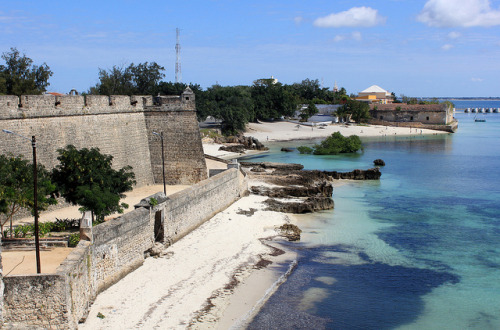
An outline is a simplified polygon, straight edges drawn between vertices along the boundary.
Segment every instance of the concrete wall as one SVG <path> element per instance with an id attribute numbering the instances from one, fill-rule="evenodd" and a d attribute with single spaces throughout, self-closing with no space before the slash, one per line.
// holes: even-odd
<path id="1" fill-rule="evenodd" d="M 149 205 L 148 198 L 142 201 L 135 210 L 115 219 L 93 227 L 93 242 L 82 241 L 58 268 L 56 274 L 48 274 L 25 276 L 5 276 L 5 304 L 4 325 L 39 326 L 58 328 L 76 328 L 79 321 L 85 319 L 92 301 L 101 292 L 141 265 L 144 260 L 144 252 L 154 245 L 155 240 L 154 231 L 155 215 L 160 211 L 167 241 L 174 242 L 184 236 L 217 213 L 225 209 L 245 192 L 247 187 L 247 180 L 238 169 L 232 168 L 171 196 L 154 206 Z"/>

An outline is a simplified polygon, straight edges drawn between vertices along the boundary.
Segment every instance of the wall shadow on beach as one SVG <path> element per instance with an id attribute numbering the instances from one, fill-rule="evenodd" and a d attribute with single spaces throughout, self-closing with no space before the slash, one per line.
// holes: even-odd
<path id="1" fill-rule="evenodd" d="M 301 256 L 298 268 L 270 299 L 248 327 L 250 329 L 362 329 L 389 329 L 413 322 L 423 312 L 424 304 L 422 297 L 435 288 L 447 283 L 456 284 L 460 279 L 453 274 L 425 269 L 394 266 L 372 261 L 364 254 L 358 255 L 365 263 L 354 265 L 331 264 L 335 260 L 327 260 L 317 256 L 331 253 L 348 251 L 348 247 L 336 246 L 324 246 L 300 251 Z M 310 299 L 316 302 L 305 311 L 301 302 L 306 291 L 323 292 L 321 299 Z M 318 276 L 334 278 L 334 283 L 327 283 L 318 280 Z"/>

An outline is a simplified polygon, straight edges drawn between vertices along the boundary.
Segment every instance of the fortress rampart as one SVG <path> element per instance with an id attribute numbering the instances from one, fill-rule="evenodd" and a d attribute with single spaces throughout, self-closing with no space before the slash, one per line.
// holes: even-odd
<path id="1" fill-rule="evenodd" d="M 132 211 L 120 217 L 95 226 L 92 230 L 93 241 L 80 241 L 78 245 L 53 274 L 17 275 L 3 277 L 5 286 L 3 316 L 4 326 L 16 328 L 31 327 L 38 327 L 58 329 L 76 329 L 79 321 L 85 319 L 91 304 L 98 294 L 144 263 L 144 251 L 152 247 L 155 242 L 161 241 L 175 242 L 230 205 L 247 190 L 246 177 L 237 169 L 231 168 L 166 198 L 162 193 L 151 196 L 145 199 Z M 159 203 L 153 206 L 148 202 L 153 196 Z"/>
<path id="2" fill-rule="evenodd" d="M 156 97 L 146 96 L 76 96 L 72 95 L 62 96 L 44 95 L 0 96 L 0 129 L 6 129 L 27 137 L 36 136 L 38 161 L 50 169 L 58 164 L 57 150 L 71 144 L 78 148 L 98 147 L 102 153 L 113 155 L 113 167 L 120 168 L 128 165 L 133 167 L 138 186 L 162 182 L 162 157 L 161 141 L 153 132 L 163 133 L 167 184 L 192 184 L 206 178 L 206 167 L 195 110 L 195 95 L 188 87 L 181 96 Z M 0 154 L 21 154 L 27 159 L 31 159 L 31 143 L 15 136 L 0 132 Z"/>

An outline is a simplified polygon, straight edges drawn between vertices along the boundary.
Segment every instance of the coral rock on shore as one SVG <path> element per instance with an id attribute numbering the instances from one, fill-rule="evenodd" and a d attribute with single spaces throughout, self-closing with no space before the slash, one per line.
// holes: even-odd
<path id="1" fill-rule="evenodd" d="M 330 209 L 334 208 L 334 201 L 329 197 L 310 197 L 305 200 L 298 202 L 282 202 L 272 198 L 268 199 L 263 202 L 269 207 L 266 209 L 273 211 L 289 213 L 301 214 L 306 213 L 310 213 L 322 210 Z"/>

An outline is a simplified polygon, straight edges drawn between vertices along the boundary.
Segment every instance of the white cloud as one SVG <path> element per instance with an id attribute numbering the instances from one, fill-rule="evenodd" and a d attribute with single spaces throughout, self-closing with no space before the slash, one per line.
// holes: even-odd
<path id="1" fill-rule="evenodd" d="M 492 9 L 489 0 L 428 0 L 420 14 L 417 16 L 417 20 L 430 26 L 437 27 L 464 27 L 481 26 L 486 27 L 491 26 L 500 25 L 500 9 Z"/>
<path id="2" fill-rule="evenodd" d="M 484 80 L 481 78 L 474 77 L 470 79 L 472 80 L 470 81 L 475 82 L 481 82 Z"/>
<path id="3" fill-rule="evenodd" d="M 461 35 L 461 33 L 454 31 L 453 31 L 449 33 L 448 36 L 451 39 L 456 39 L 460 37 Z"/>
<path id="4" fill-rule="evenodd" d="M 362 35 L 360 32 L 356 31 L 350 34 L 338 35 L 335 36 L 333 40 L 334 42 L 338 42 L 346 40 L 350 40 L 361 41 L 362 39 Z"/>
<path id="5" fill-rule="evenodd" d="M 303 21 L 305 19 L 301 16 L 296 16 L 294 19 L 294 21 L 296 25 L 300 25 Z"/>
<path id="6" fill-rule="evenodd" d="M 327 16 L 318 18 L 315 20 L 313 24 L 318 27 L 370 27 L 382 24 L 385 24 L 386 18 L 379 15 L 377 10 L 369 7 L 354 7 L 349 10 L 337 13 L 333 13 Z"/>
<path id="7" fill-rule="evenodd" d="M 441 49 L 445 51 L 447 51 L 453 48 L 454 46 L 450 44 L 446 44 L 442 46 Z"/>

